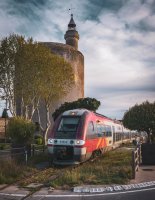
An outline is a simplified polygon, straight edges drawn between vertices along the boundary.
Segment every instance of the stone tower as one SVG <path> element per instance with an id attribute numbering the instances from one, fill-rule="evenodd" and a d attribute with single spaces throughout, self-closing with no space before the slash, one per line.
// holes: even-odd
<path id="1" fill-rule="evenodd" d="M 77 51 L 78 49 L 78 45 L 79 35 L 77 31 L 76 30 L 76 25 L 73 18 L 73 14 L 71 14 L 71 18 L 69 23 L 68 26 L 68 30 L 67 30 L 65 35 L 64 37 L 66 41 L 66 44 L 71 46 L 75 48 Z"/>
<path id="2" fill-rule="evenodd" d="M 43 44 L 50 48 L 51 52 L 63 57 L 63 58 L 71 64 L 74 74 L 75 84 L 73 88 L 70 91 L 67 96 L 52 104 L 51 113 L 51 123 L 52 121 L 52 114 L 59 106 L 65 102 L 69 102 L 74 101 L 80 98 L 83 98 L 84 96 L 84 58 L 83 54 L 79 51 L 78 50 L 78 45 L 79 35 L 77 31 L 76 30 L 76 25 L 73 18 L 73 14 L 71 14 L 71 18 L 69 23 L 68 25 L 68 29 L 65 34 L 64 37 L 66 41 L 66 44 L 51 42 L 43 42 Z M 45 121 L 46 117 L 45 111 L 43 108 L 44 106 L 42 105 L 40 109 L 41 116 L 41 120 L 45 125 Z M 37 117 L 35 115 L 33 120 L 36 122 L 38 122 Z"/>

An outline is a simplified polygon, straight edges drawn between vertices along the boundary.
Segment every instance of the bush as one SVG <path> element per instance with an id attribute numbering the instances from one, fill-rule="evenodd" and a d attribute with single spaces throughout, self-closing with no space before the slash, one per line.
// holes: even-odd
<path id="1" fill-rule="evenodd" d="M 34 132 L 35 128 L 34 124 L 32 122 L 21 117 L 15 117 L 11 119 L 8 124 L 7 129 L 7 133 L 8 137 L 10 137 L 12 141 L 12 143 L 16 144 L 20 144 L 27 145 L 32 143 L 33 139 Z"/>
<path id="2" fill-rule="evenodd" d="M 34 139 L 35 143 L 35 144 L 42 145 L 43 143 L 43 136 L 41 135 L 37 135 L 34 137 L 35 141 Z"/>

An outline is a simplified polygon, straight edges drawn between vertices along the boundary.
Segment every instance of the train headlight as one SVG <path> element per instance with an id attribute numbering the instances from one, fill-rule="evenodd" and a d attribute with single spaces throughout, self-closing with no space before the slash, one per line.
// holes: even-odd
<path id="1" fill-rule="evenodd" d="M 78 140 L 77 139 L 76 144 L 80 144 L 80 140 Z"/>
<path id="2" fill-rule="evenodd" d="M 84 145 L 85 143 L 85 141 L 83 140 L 76 140 L 76 145 Z"/>
<path id="3" fill-rule="evenodd" d="M 54 144 L 54 140 L 52 139 L 48 139 L 48 144 Z"/>

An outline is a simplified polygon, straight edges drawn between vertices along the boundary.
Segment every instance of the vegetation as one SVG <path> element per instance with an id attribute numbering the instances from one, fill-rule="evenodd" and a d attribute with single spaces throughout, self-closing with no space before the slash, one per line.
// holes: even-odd
<path id="1" fill-rule="evenodd" d="M 14 97 L 14 89 L 15 71 L 15 57 L 17 52 L 19 48 L 19 44 L 23 41 L 23 37 L 18 37 L 15 35 L 11 35 L 10 37 L 2 39 L 0 45 L 0 98 L 4 99 L 8 102 L 10 113 L 14 116 L 16 115 L 16 111 L 15 113 L 16 108 L 15 104 L 16 104 Z"/>
<path id="2" fill-rule="evenodd" d="M 8 101 L 10 113 L 11 111 L 12 116 L 16 116 L 17 112 L 26 119 L 32 119 L 34 112 L 37 111 L 40 125 L 45 136 L 45 141 L 46 139 L 47 133 L 50 126 L 50 110 L 53 102 L 54 102 L 66 95 L 74 84 L 74 77 L 73 70 L 70 64 L 61 57 L 51 53 L 50 49 L 40 43 L 34 42 L 31 37 L 27 40 L 22 36 L 15 35 L 11 35 L 3 39 L 2 40 L 0 46 L 0 97 Z M 45 109 L 46 117 L 46 127 L 43 129 L 42 122 L 40 119 L 40 105 L 42 105 L 42 109 Z"/>
<path id="3" fill-rule="evenodd" d="M 108 152 L 101 158 L 97 159 L 96 161 L 91 163 L 89 162 L 77 168 L 71 170 L 67 170 L 65 174 L 61 177 L 55 180 L 50 182 L 50 185 L 55 188 L 62 188 L 67 189 L 74 186 L 86 184 L 92 185 L 103 184 L 124 184 L 128 182 L 132 177 L 131 158 L 131 151 L 129 150 L 126 151 L 124 150 L 119 149 L 115 151 Z"/>
<path id="4" fill-rule="evenodd" d="M 131 161 L 131 151 L 119 148 L 115 151 L 107 152 L 104 156 L 99 158 L 93 162 L 88 162 L 74 169 L 75 168 L 65 168 L 62 172 L 62 168 L 54 168 L 50 167 L 42 171 L 36 169 L 36 164 L 45 161 L 49 159 L 47 154 L 42 154 L 36 155 L 28 160 L 28 165 L 16 163 L 14 160 L 2 160 L 0 163 L 0 170 L 1 168 L 0 177 L 0 183 L 12 183 L 20 179 L 20 185 L 25 186 L 33 182 L 38 183 L 45 183 L 55 188 L 68 189 L 74 186 L 86 184 L 92 185 L 99 184 L 122 184 L 127 183 L 132 176 Z M 50 181 L 52 177 L 58 173 L 60 174 L 64 171 L 63 176 L 61 176 L 57 179 Z M 27 180 L 26 177 L 30 177 Z"/>
<path id="5" fill-rule="evenodd" d="M 52 115 L 54 120 L 62 113 L 67 110 L 69 110 L 79 108 L 84 108 L 92 111 L 96 111 L 100 105 L 100 101 L 99 101 L 94 98 L 90 98 L 86 97 L 88 98 L 81 98 L 76 101 L 70 102 L 66 102 L 63 104 L 56 110 L 55 111 Z"/>
<path id="6" fill-rule="evenodd" d="M 11 119 L 10 119 L 8 123 L 7 129 L 7 133 L 8 137 L 10 137 L 12 141 L 12 143 L 17 144 L 22 144 L 24 145 L 31 144 L 33 140 L 35 127 L 33 123 L 29 120 L 27 120 L 21 117 L 15 117 Z"/>
<path id="7" fill-rule="evenodd" d="M 155 137 L 155 101 L 154 103 L 150 103 L 147 101 L 139 105 L 137 104 L 129 109 L 124 115 L 123 120 L 123 122 L 124 126 L 132 130 L 145 131 L 149 134 L 152 133 Z"/>
<path id="8" fill-rule="evenodd" d="M 5 160 L 1 160 L 0 165 L 0 170 L 1 168 L 0 175 L 0 184 L 9 184 L 21 179 L 24 179 L 26 175 L 27 176 L 31 174 L 36 172 L 37 170 L 33 168 L 29 167 L 26 166 L 22 164 L 16 163 L 16 161 L 9 159 L 3 159 Z"/>
<path id="9" fill-rule="evenodd" d="M 28 165 L 25 165 L 25 163 L 19 163 L 12 159 L 2 159 L 0 163 L 0 170 L 1 168 L 0 175 L 0 184 L 9 184 L 18 181 L 21 186 L 25 186 L 33 182 L 38 183 L 44 183 L 50 176 L 54 175 L 54 174 L 56 170 L 52 168 L 48 168 L 42 171 L 41 170 L 37 168 L 37 165 L 42 162 L 48 161 L 48 159 L 49 159 L 47 154 L 43 153 L 43 154 L 36 155 L 28 159 Z M 28 176 L 28 180 L 27 178 Z"/>

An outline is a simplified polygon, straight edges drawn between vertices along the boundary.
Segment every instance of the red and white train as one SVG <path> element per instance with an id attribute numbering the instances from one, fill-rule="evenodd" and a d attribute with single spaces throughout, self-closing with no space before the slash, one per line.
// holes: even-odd
<path id="1" fill-rule="evenodd" d="M 125 128 L 123 126 L 119 121 L 113 120 L 104 116 L 90 111 L 85 109 L 77 109 L 73 110 L 66 111 L 58 117 L 51 132 L 48 137 L 48 150 L 54 164 L 59 165 L 63 165 L 78 164 L 87 160 L 92 156 L 97 153 L 98 154 L 114 148 L 124 142 L 131 141 L 135 136 L 136 132 Z"/>

